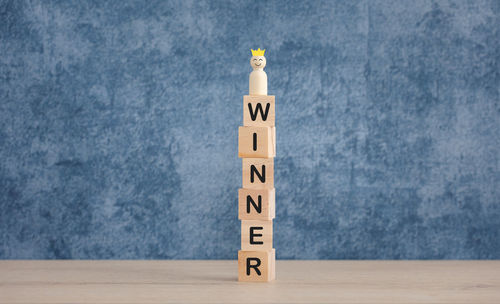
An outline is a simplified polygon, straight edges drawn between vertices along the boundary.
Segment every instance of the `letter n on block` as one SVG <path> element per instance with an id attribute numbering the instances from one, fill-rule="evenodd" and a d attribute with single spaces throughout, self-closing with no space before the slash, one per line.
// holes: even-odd
<path id="1" fill-rule="evenodd" d="M 275 216 L 275 189 L 250 189 L 240 188 L 238 192 L 239 210 L 239 220 L 272 220 Z"/>
<path id="2" fill-rule="evenodd" d="M 257 158 L 270 158 L 275 156 L 275 151 L 276 147 L 275 140 L 275 133 L 276 135 L 275 127 L 239 127 L 238 146 L 238 156 L 242 158 L 256 157 Z"/>
<path id="3" fill-rule="evenodd" d="M 270 189 L 274 188 L 274 158 L 242 158 L 242 184 L 243 188 L 252 189 Z"/>
<path id="4" fill-rule="evenodd" d="M 243 118 L 243 122 L 244 126 L 268 126 L 270 127 L 275 126 L 275 96 L 267 95 L 245 95 L 243 101 L 243 111 L 244 115 Z"/>
<path id="5" fill-rule="evenodd" d="M 275 249 L 265 251 L 238 251 L 238 280 L 246 282 L 267 282 L 275 279 Z"/>

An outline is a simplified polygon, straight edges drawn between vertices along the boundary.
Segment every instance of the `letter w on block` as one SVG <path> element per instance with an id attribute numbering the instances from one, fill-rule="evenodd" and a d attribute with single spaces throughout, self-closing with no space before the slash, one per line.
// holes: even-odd
<path id="1" fill-rule="evenodd" d="M 244 126 L 259 126 L 261 127 L 266 126 L 271 127 L 275 126 L 275 96 L 257 95 L 245 95 L 243 101 L 243 122 Z"/>
<path id="2" fill-rule="evenodd" d="M 255 110 L 252 109 L 252 104 L 248 102 L 248 106 L 251 119 L 254 121 L 258 118 L 257 117 L 258 112 L 260 112 L 261 120 L 266 121 L 269 113 L 270 104 L 268 102 L 264 111 L 261 103 L 257 103 L 255 107 Z"/>

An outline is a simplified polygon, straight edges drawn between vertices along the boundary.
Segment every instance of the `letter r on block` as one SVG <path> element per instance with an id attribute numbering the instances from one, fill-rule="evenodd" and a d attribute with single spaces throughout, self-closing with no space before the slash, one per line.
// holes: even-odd
<path id="1" fill-rule="evenodd" d="M 238 253 L 238 281 L 255 282 L 267 282 L 275 279 L 275 251 L 273 248 L 272 250 L 260 251 L 246 251 L 240 250 Z"/>

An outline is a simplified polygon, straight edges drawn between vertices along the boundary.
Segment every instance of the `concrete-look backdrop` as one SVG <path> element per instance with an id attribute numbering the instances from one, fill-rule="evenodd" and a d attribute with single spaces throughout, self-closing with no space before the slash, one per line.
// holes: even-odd
<path id="1" fill-rule="evenodd" d="M 277 153 L 276 162 L 277 216 L 274 222 L 274 245 L 279 259 L 500 259 L 500 4 L 499 0 L 451 1 L 160 1 L 12 1 L 0 1 L 0 258 L 149 259 L 235 259 L 240 245 L 240 223 L 237 217 L 237 191 L 241 184 L 241 160 L 237 158 L 237 131 L 242 122 L 242 96 L 248 92 L 250 48 L 266 48 L 269 93 L 277 97 Z"/>

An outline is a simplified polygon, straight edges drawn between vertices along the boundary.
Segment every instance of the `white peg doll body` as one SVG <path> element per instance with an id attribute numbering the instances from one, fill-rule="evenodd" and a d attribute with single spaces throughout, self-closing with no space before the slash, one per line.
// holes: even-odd
<path id="1" fill-rule="evenodd" d="M 249 80 L 249 95 L 267 95 L 267 73 L 263 70 L 266 65 L 266 59 L 264 55 L 265 50 L 260 50 L 260 48 L 257 50 L 252 50 L 252 56 L 250 60 L 250 63 L 253 69 L 250 75 Z"/>

